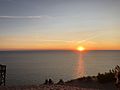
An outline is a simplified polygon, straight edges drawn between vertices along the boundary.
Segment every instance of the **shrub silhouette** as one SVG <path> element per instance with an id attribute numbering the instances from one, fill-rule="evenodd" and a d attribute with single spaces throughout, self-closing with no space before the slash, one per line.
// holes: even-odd
<path id="1" fill-rule="evenodd" d="M 113 82 L 115 81 L 114 73 L 110 72 L 106 73 L 108 72 L 104 73 L 106 74 L 102 74 L 98 73 L 97 78 L 98 82 L 102 83 Z"/>

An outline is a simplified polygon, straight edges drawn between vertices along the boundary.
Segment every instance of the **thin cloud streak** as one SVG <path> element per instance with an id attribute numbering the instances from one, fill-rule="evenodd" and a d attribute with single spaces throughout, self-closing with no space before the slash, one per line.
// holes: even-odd
<path id="1" fill-rule="evenodd" d="M 94 39 L 101 36 L 102 34 L 103 36 L 103 32 L 101 35 L 99 34 L 100 35 L 96 34 L 96 32 L 94 33 L 87 38 L 84 39 L 79 41 L 78 39 L 78 41 L 68 40 L 40 40 L 40 42 L 57 42 L 70 43 L 77 43 L 78 44 L 86 42 L 92 39 Z"/>
<path id="2" fill-rule="evenodd" d="M 62 19 L 62 18 L 80 18 L 82 20 L 83 18 L 81 18 L 81 16 L 48 16 L 48 15 L 39 15 L 39 16 L 8 16 L 6 15 L 6 16 L 0 16 L 0 19 L 56 19 L 59 18 L 59 19 Z M 91 18 L 91 19 L 95 19 L 95 18 Z M 90 18 L 89 19 L 90 19 Z"/>
<path id="3" fill-rule="evenodd" d="M 51 18 L 53 17 L 49 16 L 0 16 L 0 19 L 43 19 L 46 18 L 44 19 Z"/>
<path id="4" fill-rule="evenodd" d="M 76 41 L 72 41 L 62 40 L 40 40 L 40 42 L 59 42 L 72 43 Z"/>
<path id="5" fill-rule="evenodd" d="M 101 32 L 100 31 L 98 35 L 96 32 L 94 33 L 87 38 L 77 42 L 78 44 L 83 43 L 92 39 L 94 39 L 101 36 L 102 35 L 104 34 Z"/>
<path id="6" fill-rule="evenodd" d="M 72 41 L 68 40 L 70 41 L 66 40 L 41 40 L 38 42 L 58 42 L 71 43 L 76 43 L 77 42 L 78 44 L 83 43 L 90 40 L 95 38 L 99 36 L 97 34 L 96 36 L 90 37 L 80 41 L 73 41 L 71 40 Z"/>
<path id="7" fill-rule="evenodd" d="M 69 16 L 48 16 L 48 15 L 40 15 L 40 16 L 0 16 L 0 19 L 56 19 L 56 18 L 75 18 L 74 16 L 71 16 L 69 17 Z M 76 17 L 77 18 L 77 17 Z"/>
<path id="8" fill-rule="evenodd" d="M 78 44 L 88 41 L 97 37 L 99 36 L 97 35 L 95 36 L 93 36 L 80 41 L 78 41 Z"/>
<path id="9" fill-rule="evenodd" d="M 51 16 L 45 15 L 41 15 L 39 16 L 0 16 L 0 19 L 50 19 L 53 18 L 51 19 L 62 18 L 77 18 L 81 16 Z"/>

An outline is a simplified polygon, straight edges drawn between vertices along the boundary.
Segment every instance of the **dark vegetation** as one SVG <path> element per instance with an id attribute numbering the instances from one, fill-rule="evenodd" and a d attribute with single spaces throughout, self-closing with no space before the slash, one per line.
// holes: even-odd
<path id="1" fill-rule="evenodd" d="M 117 65 L 114 69 L 107 71 L 109 72 L 102 73 L 98 73 L 98 75 L 96 76 L 88 76 L 82 77 L 75 79 L 65 82 L 61 79 L 56 83 L 54 83 L 51 79 L 47 80 L 46 79 L 44 84 L 46 85 L 50 85 L 54 84 L 59 85 L 63 85 L 74 86 L 86 88 L 94 88 L 98 89 L 98 88 L 102 90 L 116 90 L 117 88 L 120 89 L 120 67 Z"/>
<path id="2" fill-rule="evenodd" d="M 108 71 L 110 72 L 106 72 L 103 74 L 98 73 L 97 77 L 97 81 L 101 83 L 114 82 L 115 82 L 116 78 L 115 80 L 115 72 L 112 70 Z"/>

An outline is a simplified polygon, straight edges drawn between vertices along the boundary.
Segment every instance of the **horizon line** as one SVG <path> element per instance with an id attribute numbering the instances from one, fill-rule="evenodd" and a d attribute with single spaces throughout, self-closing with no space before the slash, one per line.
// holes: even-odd
<path id="1" fill-rule="evenodd" d="M 69 49 L 20 49 L 22 50 L 19 49 L 17 50 L 0 50 L 0 52 L 5 51 L 77 51 L 79 50 Z M 87 50 L 87 49 L 84 51 L 120 51 L 120 49 L 95 49 Z"/>

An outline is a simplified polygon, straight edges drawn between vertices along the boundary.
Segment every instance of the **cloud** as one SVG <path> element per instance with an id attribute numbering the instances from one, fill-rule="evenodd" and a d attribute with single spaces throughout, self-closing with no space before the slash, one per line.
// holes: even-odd
<path id="1" fill-rule="evenodd" d="M 50 16 L 46 15 L 34 16 L 10 16 L 4 15 L 6 16 L 0 16 L 0 19 L 59 19 L 57 18 L 62 19 L 70 18 L 68 19 L 75 18 L 80 18 L 81 20 L 84 19 L 80 17 L 82 16 Z"/>
<path id="2" fill-rule="evenodd" d="M 46 19 L 53 18 L 51 16 L 0 16 L 0 19 Z"/>
<path id="3" fill-rule="evenodd" d="M 62 42 L 69 43 L 73 43 L 74 41 L 62 40 L 39 40 L 42 42 Z"/>

